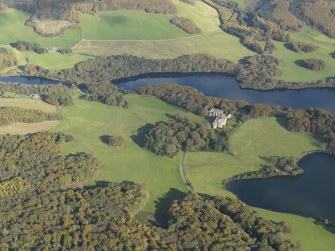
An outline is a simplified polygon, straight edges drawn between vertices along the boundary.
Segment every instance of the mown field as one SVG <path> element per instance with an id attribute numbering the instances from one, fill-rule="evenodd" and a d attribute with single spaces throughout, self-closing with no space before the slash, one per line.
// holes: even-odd
<path id="1" fill-rule="evenodd" d="M 277 122 L 275 118 L 261 118 L 263 119 L 250 120 L 242 125 L 231 137 L 229 153 L 187 153 L 184 163 L 184 170 L 186 177 L 192 184 L 197 192 L 214 195 L 218 194 L 236 197 L 228 191 L 223 189 L 222 184 L 222 180 L 243 172 L 257 170 L 265 162 L 259 157 L 272 156 L 289 156 L 298 159 L 308 152 L 320 149 L 318 140 L 308 134 L 302 133 L 293 133 L 288 131 Z M 332 250 L 335 239 L 335 235 L 329 232 L 322 227 L 314 224 L 312 219 L 289 214 L 280 213 L 254 208 L 259 215 L 278 221 L 287 221 L 293 226 L 293 232 L 288 236 L 293 240 L 300 240 L 304 250 Z"/>
<path id="2" fill-rule="evenodd" d="M 130 105 L 130 109 L 126 109 L 104 105 L 99 103 L 79 100 L 75 100 L 74 106 L 59 109 L 65 118 L 52 130 L 74 135 L 75 141 L 63 146 L 63 151 L 66 153 L 83 151 L 94 154 L 101 162 L 101 170 L 97 179 L 99 181 L 119 181 L 128 180 L 145 184 L 149 190 L 150 195 L 150 199 L 144 211 L 153 213 L 155 210 L 157 200 L 164 197 L 169 191 L 186 191 L 179 172 L 179 167 L 181 156 L 171 159 L 164 157 L 158 156 L 142 148 L 132 140 L 132 135 L 135 134 L 137 129 L 149 123 L 154 123 L 158 121 L 165 121 L 169 120 L 168 116 L 178 114 L 179 110 L 153 97 L 127 96 Z M 121 135 L 125 140 L 125 147 L 121 149 L 114 149 L 102 143 L 99 137 L 103 135 Z"/>
<path id="3" fill-rule="evenodd" d="M 295 33 L 290 33 L 290 37 L 292 41 L 298 42 L 300 41 L 304 42 L 311 43 L 319 47 L 317 50 L 309 53 L 298 53 L 291 50 L 285 47 L 284 43 L 273 41 L 277 49 L 275 51 L 273 55 L 281 60 L 281 66 L 283 74 L 276 78 L 288 81 L 306 82 L 310 82 L 323 79 L 331 76 L 335 76 L 335 58 L 331 57 L 331 53 L 335 51 L 334 42 L 335 44 L 335 39 L 332 39 L 314 30 L 310 29 L 306 29 L 301 32 Z M 326 64 L 325 70 L 317 71 L 313 71 L 297 65 L 295 61 L 304 59 L 312 58 L 322 59 Z"/>
<path id="4" fill-rule="evenodd" d="M 160 15 L 134 11 L 114 11 L 112 12 L 104 12 L 100 13 L 96 16 L 88 15 L 83 15 L 82 38 L 90 40 L 150 40 L 165 39 L 188 36 L 188 34 L 169 22 L 172 16 L 164 15 Z"/>
<path id="5" fill-rule="evenodd" d="M 77 43 L 80 39 L 80 30 L 68 30 L 62 35 L 56 37 L 50 38 L 46 38 L 41 36 L 34 32 L 32 28 L 25 25 L 26 20 L 30 18 L 30 14 L 25 12 L 14 9 L 8 9 L 0 11 L 0 31 L 1 29 L 0 38 L 0 43 L 7 44 L 18 40 L 22 40 L 39 43 L 43 46 L 48 47 L 59 47 L 64 48 L 71 47 Z"/>
<path id="6" fill-rule="evenodd" d="M 192 19 L 192 20 L 197 27 L 200 28 L 202 33 L 206 33 L 210 32 L 219 31 L 220 29 L 220 24 L 218 15 L 217 11 L 208 5 L 201 1 L 195 1 L 194 4 L 189 4 L 179 0 L 172 0 L 173 3 L 177 6 L 177 10 L 178 10 L 177 16 L 184 17 Z"/>
<path id="7" fill-rule="evenodd" d="M 246 56 L 254 55 L 254 52 L 247 49 L 240 43 L 238 38 L 223 32 L 220 31 L 186 38 L 180 38 L 171 40 L 155 41 L 83 41 L 74 48 L 74 53 L 95 56 L 117 55 L 124 54 L 128 54 L 150 58 L 172 58 L 184 55 L 199 53 L 206 53 L 210 55 L 227 59 L 236 62 Z"/>

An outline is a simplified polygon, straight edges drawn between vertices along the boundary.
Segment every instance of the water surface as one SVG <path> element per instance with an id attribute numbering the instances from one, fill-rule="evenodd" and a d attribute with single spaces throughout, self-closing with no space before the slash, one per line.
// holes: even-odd
<path id="1" fill-rule="evenodd" d="M 151 75 L 156 77 L 147 76 L 119 82 L 118 86 L 134 89 L 136 89 L 142 86 L 152 85 L 156 85 L 164 83 L 174 83 L 193 87 L 207 95 L 236 100 L 246 100 L 250 103 L 262 103 L 274 105 L 279 105 L 283 107 L 304 108 L 308 108 L 312 107 L 317 108 L 322 108 L 335 114 L 335 89 L 325 88 L 293 90 L 283 90 L 261 91 L 240 88 L 237 82 L 234 78 L 225 76 L 221 74 L 187 74 L 171 76 L 171 74 L 162 74 Z"/>
<path id="2" fill-rule="evenodd" d="M 0 77 L 0 82 L 14 82 L 26 84 L 57 84 L 60 82 L 58 81 L 52 80 L 43 78 L 35 77 L 15 76 L 8 76 L 4 77 Z"/>
<path id="3" fill-rule="evenodd" d="M 275 177 L 263 179 L 233 181 L 227 184 L 226 188 L 230 191 L 237 195 L 239 199 L 250 205 L 257 207 L 276 211 L 296 214 L 309 217 L 330 219 L 335 221 L 335 156 L 322 153 L 313 153 L 307 155 L 298 162 L 298 165 L 304 169 L 304 174 L 297 176 Z"/>

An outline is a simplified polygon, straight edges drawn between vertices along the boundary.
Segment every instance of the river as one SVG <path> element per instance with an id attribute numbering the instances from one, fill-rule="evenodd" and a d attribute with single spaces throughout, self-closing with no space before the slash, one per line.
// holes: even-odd
<path id="1" fill-rule="evenodd" d="M 125 80 L 126 82 L 121 81 L 117 82 L 118 86 L 132 89 L 136 89 L 142 86 L 151 85 L 155 85 L 165 83 L 175 83 L 193 87 L 204 93 L 206 95 L 230 99 L 239 100 L 243 99 L 251 103 L 264 103 L 274 105 L 279 105 L 283 107 L 304 108 L 308 108 L 312 107 L 317 108 L 321 108 L 329 111 L 335 114 L 335 88 L 331 89 L 322 88 L 314 89 L 288 90 L 283 90 L 261 91 L 246 89 L 241 89 L 234 78 L 225 76 L 221 74 L 187 74 L 171 76 L 171 74 L 160 74 L 160 77 L 144 77 Z"/>

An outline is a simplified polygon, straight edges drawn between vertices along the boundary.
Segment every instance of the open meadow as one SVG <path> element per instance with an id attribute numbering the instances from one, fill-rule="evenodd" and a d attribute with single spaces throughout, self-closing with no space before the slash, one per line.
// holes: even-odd
<path id="1" fill-rule="evenodd" d="M 150 40 L 165 39 L 188 36 L 188 34 L 169 22 L 172 16 L 166 15 L 152 14 L 136 11 L 114 11 L 110 12 L 102 12 L 95 16 L 89 15 L 83 15 L 82 38 L 89 40 Z"/>
<path id="2" fill-rule="evenodd" d="M 68 30 L 62 35 L 50 38 L 43 37 L 34 32 L 33 28 L 26 26 L 25 23 L 29 18 L 30 14 L 25 12 L 13 9 L 0 10 L 0 28 L 1 32 L 0 37 L 0 43 L 7 44 L 20 40 L 23 40 L 32 42 L 36 42 L 46 47 L 57 47 L 64 48 L 71 47 L 77 43 L 80 39 L 80 30 L 76 29 Z"/>
<path id="3" fill-rule="evenodd" d="M 153 97 L 143 97 L 135 95 L 126 97 L 130 105 L 129 109 L 122 108 L 104 105 L 100 103 L 80 100 L 75 100 L 74 105 L 70 107 L 62 107 L 60 110 L 64 118 L 60 123 L 53 131 L 60 131 L 74 136 L 75 141 L 63 146 L 64 153 L 83 152 L 91 153 L 101 161 L 101 167 L 97 181 L 117 181 L 130 180 L 141 184 L 145 184 L 149 191 L 150 197 L 149 201 L 143 211 L 153 213 L 157 205 L 157 201 L 165 196 L 168 192 L 185 191 L 185 187 L 179 173 L 179 167 L 181 156 L 171 159 L 162 156 L 158 156 L 141 147 L 134 142 L 132 137 L 140 127 L 142 127 L 149 123 L 169 120 L 169 115 L 175 115 L 181 111 Z M 121 135 L 125 140 L 125 147 L 121 149 L 114 149 L 103 143 L 99 138 L 103 135 Z M 192 116 L 198 119 L 199 117 Z"/>
<path id="4" fill-rule="evenodd" d="M 304 29 L 303 31 L 295 33 L 290 33 L 290 37 L 293 42 L 304 42 L 313 44 L 319 47 L 317 50 L 309 53 L 301 53 L 295 52 L 285 47 L 285 44 L 280 42 L 274 41 L 274 43 L 277 49 L 274 51 L 273 55 L 277 58 L 281 60 L 282 75 L 277 77 L 277 79 L 281 79 L 286 81 L 309 82 L 315 81 L 323 79 L 327 77 L 335 76 L 335 59 L 331 55 L 335 50 L 335 39 L 332 39 L 314 30 L 310 29 Z M 307 69 L 296 64 L 296 60 L 307 59 L 309 58 L 314 58 L 321 59 L 325 62 L 326 66 L 323 70 L 319 71 L 315 71 Z"/>

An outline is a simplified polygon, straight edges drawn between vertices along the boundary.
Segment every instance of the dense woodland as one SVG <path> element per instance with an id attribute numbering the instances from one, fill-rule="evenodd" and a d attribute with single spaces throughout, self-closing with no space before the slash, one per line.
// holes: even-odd
<path id="1" fill-rule="evenodd" d="M 38 110 L 19 108 L 21 107 L 1 107 L 0 110 L 0 126 L 7 125 L 8 125 L 19 122 L 24 123 L 35 123 L 44 121 L 49 120 L 59 120 L 62 118 L 61 114 L 57 113 L 46 113 Z"/>
<path id="2" fill-rule="evenodd" d="M 111 56 L 107 57 L 101 57 L 89 60 L 76 64 L 73 69 L 66 69 L 58 71 L 54 70 L 46 70 L 38 66 L 29 64 L 25 67 L 24 71 L 26 74 L 60 80 L 61 81 L 79 84 L 84 83 L 88 84 L 106 80 L 113 80 L 123 78 L 127 78 L 149 73 L 169 72 L 174 73 L 201 72 L 219 72 L 229 74 L 233 74 L 236 68 L 235 64 L 229 61 L 202 54 L 196 54 L 194 55 L 190 55 L 178 57 L 174 59 L 149 59 L 128 55 Z"/>
<path id="3" fill-rule="evenodd" d="M 226 147 L 227 137 L 224 131 L 220 130 L 211 130 L 209 123 L 203 124 L 196 123 L 187 117 L 181 116 L 177 116 L 174 120 L 168 123 L 160 122 L 157 123 L 145 133 L 144 138 L 143 146 L 158 155 L 165 155 L 171 158 L 177 155 L 181 151 L 195 152 L 196 151 L 223 151 Z"/>
<path id="4" fill-rule="evenodd" d="M 85 94 L 81 95 L 80 98 L 85 100 L 96 101 L 100 102 L 104 104 L 126 108 L 128 108 L 128 103 L 125 99 L 123 94 L 118 90 L 117 86 L 116 86 L 112 84 L 108 81 L 103 81 L 99 82 L 95 82 L 90 84 L 80 84 L 79 87 Z"/>
<path id="5" fill-rule="evenodd" d="M 308 132 L 312 133 L 318 136 L 325 142 L 327 151 L 333 154 L 335 153 L 335 120 L 334 115 L 326 111 L 319 109 L 295 110 L 289 109 L 286 115 L 287 123 L 287 128 L 292 131 Z"/>
<path id="6" fill-rule="evenodd" d="M 73 104 L 72 99 L 71 90 L 65 86 L 61 84 L 28 84 L 30 85 L 20 83 L 16 83 L 0 82 L 0 92 L 3 93 L 8 92 L 15 93 L 19 95 L 23 95 L 30 96 L 28 95 L 38 94 L 41 96 L 42 100 L 50 104 L 58 106 L 69 106 Z"/>

